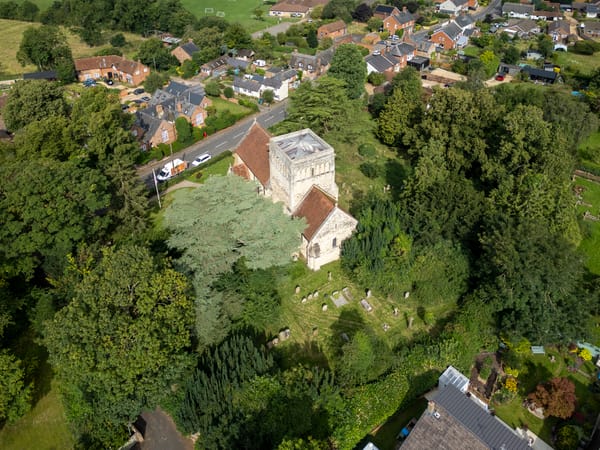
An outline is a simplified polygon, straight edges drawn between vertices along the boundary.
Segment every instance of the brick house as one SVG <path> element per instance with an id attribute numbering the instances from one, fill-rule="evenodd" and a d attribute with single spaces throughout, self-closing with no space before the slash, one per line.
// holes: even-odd
<path id="1" fill-rule="evenodd" d="M 289 3 L 284 1 L 276 4 L 270 8 L 269 14 L 270 16 L 289 17 L 303 17 L 308 14 L 310 8 L 302 4 Z"/>
<path id="2" fill-rule="evenodd" d="M 397 15 L 400 14 L 400 10 L 397 7 L 389 5 L 377 5 L 373 11 L 373 17 L 383 20 L 388 17 L 393 15 Z"/>
<path id="3" fill-rule="evenodd" d="M 456 48 L 458 41 L 463 34 L 463 30 L 454 22 L 450 22 L 450 23 L 434 32 L 429 40 L 445 50 L 450 50 Z"/>
<path id="4" fill-rule="evenodd" d="M 329 67 L 335 51 L 334 47 L 330 47 L 329 49 L 319 52 L 315 55 L 308 55 L 300 53 L 296 51 L 293 52 L 290 59 L 290 67 L 296 70 L 302 71 L 303 75 L 303 78 L 309 79 L 313 79 L 325 73 Z"/>
<path id="5" fill-rule="evenodd" d="M 187 60 L 191 60 L 194 53 L 198 52 L 200 50 L 191 40 L 187 43 L 179 46 L 172 50 L 171 54 L 176 57 L 181 64 Z"/>
<path id="6" fill-rule="evenodd" d="M 394 35 L 399 30 L 405 30 L 406 33 L 411 33 L 415 23 L 415 19 L 413 15 L 404 7 L 402 11 L 397 14 L 391 15 L 383 19 L 383 27 L 390 35 Z"/>
<path id="7" fill-rule="evenodd" d="M 335 39 L 344 36 L 347 32 L 347 28 L 346 24 L 342 19 L 337 21 L 323 25 L 317 29 L 317 33 L 318 39 L 322 39 L 327 38 Z"/>
<path id="8" fill-rule="evenodd" d="M 120 56 L 112 55 L 101 56 L 85 58 L 81 58 L 74 61 L 76 73 L 78 80 L 82 82 L 89 79 L 95 79 L 106 78 L 121 81 L 136 86 L 142 83 L 150 73 L 150 69 L 139 62 L 128 60 Z"/>

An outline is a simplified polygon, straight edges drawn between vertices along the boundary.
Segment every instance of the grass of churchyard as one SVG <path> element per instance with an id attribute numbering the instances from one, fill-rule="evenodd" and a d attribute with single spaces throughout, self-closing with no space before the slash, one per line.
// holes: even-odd
<path id="1" fill-rule="evenodd" d="M 182 0 L 182 5 L 198 18 L 205 16 L 221 16 L 229 22 L 232 23 L 236 22 L 241 24 L 250 32 L 261 30 L 278 23 L 278 19 L 274 17 L 269 17 L 268 15 L 271 4 L 260 0 Z M 261 20 L 257 20 L 254 14 L 254 10 L 258 7 L 264 12 Z"/>

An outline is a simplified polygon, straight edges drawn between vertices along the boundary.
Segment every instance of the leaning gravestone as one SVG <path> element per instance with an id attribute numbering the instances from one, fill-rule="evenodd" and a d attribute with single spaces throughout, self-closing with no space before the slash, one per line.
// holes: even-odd
<path id="1" fill-rule="evenodd" d="M 372 294 L 371 289 L 367 289 L 366 292 L 366 298 L 368 298 L 366 299 L 371 298 Z"/>
<path id="2" fill-rule="evenodd" d="M 307 302 L 307 298 L 305 297 L 303 297 L 301 301 L 303 304 Z"/>
<path id="3" fill-rule="evenodd" d="M 408 299 L 410 295 L 410 292 L 408 291 L 407 290 L 404 294 L 404 299 Z"/>
<path id="4" fill-rule="evenodd" d="M 327 311 L 328 307 L 328 306 L 327 304 L 323 304 L 322 307 L 322 311 Z"/>
<path id="5" fill-rule="evenodd" d="M 329 270 L 328 275 L 328 281 L 332 281 L 332 274 Z"/>
<path id="6" fill-rule="evenodd" d="M 299 294 L 300 292 L 300 287 L 298 284 L 295 288 L 295 294 Z"/>

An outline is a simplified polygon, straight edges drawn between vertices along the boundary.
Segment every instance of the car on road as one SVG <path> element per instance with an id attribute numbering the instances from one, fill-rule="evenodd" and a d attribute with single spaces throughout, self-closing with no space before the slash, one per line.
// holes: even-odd
<path id="1" fill-rule="evenodd" d="M 191 164 L 194 167 L 204 163 L 211 159 L 211 155 L 207 153 L 205 153 L 195 158 Z"/>
<path id="2" fill-rule="evenodd" d="M 136 88 L 133 92 L 134 95 L 140 95 L 146 92 L 145 91 L 143 88 Z"/>
<path id="3" fill-rule="evenodd" d="M 92 79 L 85 79 L 87 80 L 83 81 L 83 85 L 86 87 L 93 87 L 97 85 L 96 81 Z"/>
<path id="4" fill-rule="evenodd" d="M 495 80 L 498 81 L 504 81 L 505 77 L 503 76 L 505 75 L 500 74 L 496 75 Z"/>

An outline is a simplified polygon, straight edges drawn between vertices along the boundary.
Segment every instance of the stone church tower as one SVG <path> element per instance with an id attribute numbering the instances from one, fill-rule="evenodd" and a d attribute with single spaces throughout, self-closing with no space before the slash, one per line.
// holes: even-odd
<path id="1" fill-rule="evenodd" d="M 273 201 L 280 201 L 284 203 L 288 212 L 293 213 L 306 195 L 314 185 L 317 186 L 337 201 L 338 195 L 338 188 L 335 182 L 335 156 L 333 148 L 310 129 L 305 129 L 299 131 L 271 138 L 269 144 L 270 187 Z"/>

